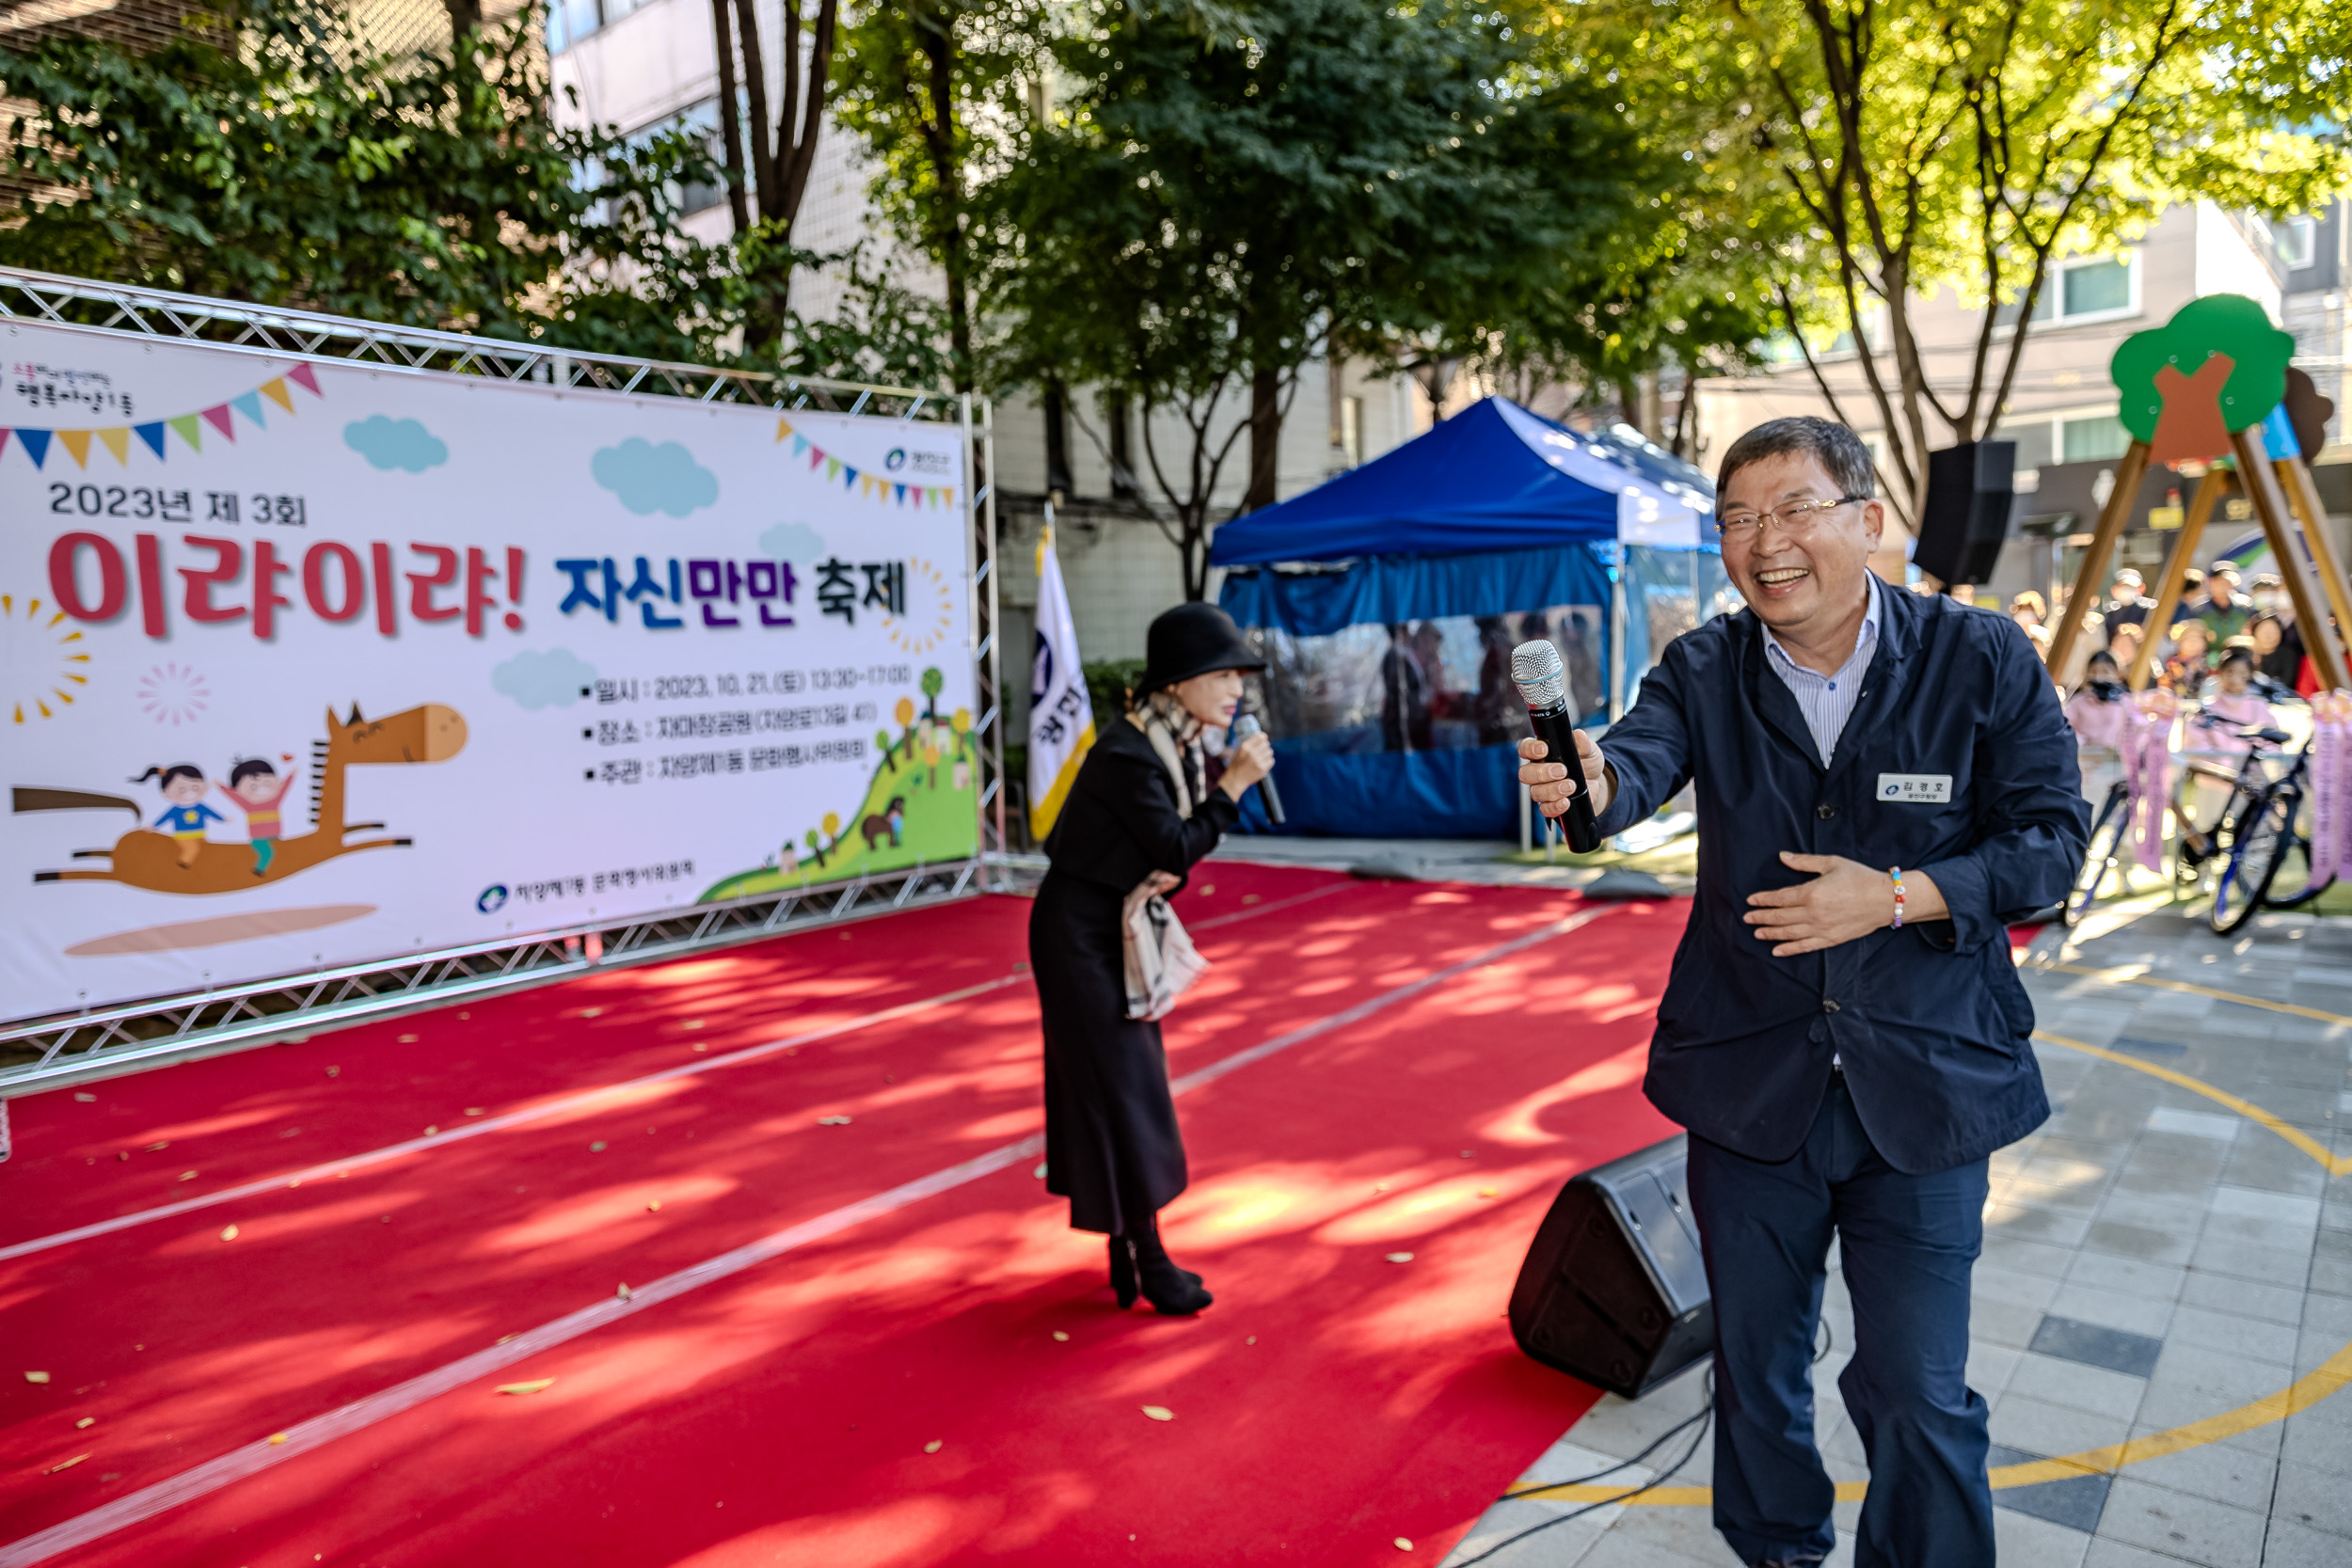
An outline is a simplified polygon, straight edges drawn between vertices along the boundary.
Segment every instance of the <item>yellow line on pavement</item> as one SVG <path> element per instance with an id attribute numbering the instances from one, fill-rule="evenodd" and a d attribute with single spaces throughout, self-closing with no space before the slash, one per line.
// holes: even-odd
<path id="1" fill-rule="evenodd" d="M 2036 1030 L 2034 1038 L 2129 1067 L 2195 1092 L 2260 1124 L 2313 1159 L 2334 1178 L 2352 1173 L 2352 1158 L 2333 1155 L 2308 1134 L 2263 1108 L 2185 1073 L 2123 1053 Z"/>
<path id="2" fill-rule="evenodd" d="M 2315 1370 L 2279 1391 L 2223 1414 L 2116 1445 L 2061 1456 L 1994 1467 L 1988 1472 L 1992 1488 L 1998 1490 L 2115 1472 L 2127 1465 L 2205 1446 L 2312 1407 L 2352 1383 L 2352 1345 L 2344 1346 Z M 2265 1109 L 2193 1077 L 2130 1055 L 2038 1031 L 2037 1039 L 2125 1066 L 2198 1093 L 2268 1129 L 2311 1157 L 2336 1178 L 2352 1173 L 2352 1160 L 2331 1155 L 2314 1140 Z M 1712 1488 L 1697 1486 L 1659 1487 L 1631 1497 L 1624 1485 L 1565 1483 L 1557 1486 L 1516 1491 L 1515 1497 L 1542 1497 L 1554 1501 L 1601 1503 L 1622 1500 L 1629 1507 L 1691 1507 L 1711 1505 Z M 2352 1018 L 2114 970 L 2100 971 L 2071 965 L 2034 965 L 2083 974 L 2106 981 L 2130 980 L 2350 1025 Z M 1866 1496 L 1867 1481 L 1840 1481 L 1836 1488 L 1838 1501 L 1859 1501 Z"/>
<path id="3" fill-rule="evenodd" d="M 2339 1025 L 2352 1025 L 2352 1018 L 2321 1009 L 2265 999 L 2150 974 L 2146 965 L 2126 965 L 2102 969 L 2064 962 L 2029 960 L 2020 967 L 2084 975 L 2106 983 L 2129 983 L 2201 996 Z"/>

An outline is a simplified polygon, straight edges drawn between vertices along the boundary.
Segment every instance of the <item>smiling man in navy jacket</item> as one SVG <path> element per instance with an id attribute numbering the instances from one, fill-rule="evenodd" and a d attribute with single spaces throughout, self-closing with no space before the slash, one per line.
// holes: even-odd
<path id="1" fill-rule="evenodd" d="M 2058 899 L 2083 855 L 2088 827 L 2074 741 L 2043 666 L 2010 618 L 1888 588 L 1867 569 L 1883 525 L 1867 449 L 1843 425 L 1803 417 L 1759 425 L 1724 453 L 1717 491 L 1724 563 L 1748 606 L 1675 641 L 1600 744 L 1578 737 L 1601 831 L 1621 832 L 1693 783 L 1700 823 L 1697 897 L 1661 1004 L 1645 1089 L 1655 1105 L 1690 1131 L 1688 1180 L 1714 1298 L 1716 1335 L 1714 1523 L 1748 1564 L 1816 1564 L 1834 1546 L 1834 1486 L 1816 1450 L 1810 1362 L 1833 1234 L 1854 1307 L 1856 1344 L 1838 1383 L 1869 1460 L 1870 1481 L 1859 1525 L 1856 1568 L 1990 1568 L 1994 1561 L 1985 1402 L 1965 1385 L 1971 1271 L 1981 1243 L 1989 1153 L 2038 1127 L 2049 1111 L 2030 1041 L 2032 1008 L 2013 968 L 2005 924 Z M 1519 771 L 1549 816 L 1565 810 L 1565 767 L 1528 761 Z"/>

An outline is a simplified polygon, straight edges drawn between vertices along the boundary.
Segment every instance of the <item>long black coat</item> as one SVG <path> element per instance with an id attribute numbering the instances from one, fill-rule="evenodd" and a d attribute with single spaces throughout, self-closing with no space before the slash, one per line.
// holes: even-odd
<path id="1" fill-rule="evenodd" d="M 1052 864 L 1033 906 L 1028 941 L 1043 1025 L 1048 1191 L 1071 1199 L 1073 1228 L 1120 1235 L 1174 1198 L 1188 1183 L 1185 1158 L 1172 1103 L 1159 1024 L 1126 1019 L 1120 916 L 1124 896 L 1156 869 L 1183 877 L 1237 820 L 1239 811 L 1225 793 L 1213 789 L 1188 820 L 1179 815 L 1175 786 L 1146 737 L 1122 718 L 1104 725 L 1080 770 L 1046 846 Z"/>

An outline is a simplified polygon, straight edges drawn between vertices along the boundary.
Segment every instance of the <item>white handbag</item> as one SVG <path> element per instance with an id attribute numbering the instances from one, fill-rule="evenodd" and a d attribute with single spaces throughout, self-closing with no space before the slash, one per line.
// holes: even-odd
<path id="1" fill-rule="evenodd" d="M 1191 988 L 1209 968 L 1209 961 L 1199 953 L 1184 927 L 1165 898 L 1153 892 L 1150 879 L 1127 895 L 1121 911 L 1127 1016 L 1132 1020 L 1157 1021 L 1168 1015 L 1184 992 Z"/>

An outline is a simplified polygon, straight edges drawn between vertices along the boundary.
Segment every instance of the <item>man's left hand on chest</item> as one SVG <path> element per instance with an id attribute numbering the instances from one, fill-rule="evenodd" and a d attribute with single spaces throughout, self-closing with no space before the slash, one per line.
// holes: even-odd
<path id="1" fill-rule="evenodd" d="M 1814 879 L 1792 887 L 1749 895 L 1750 911 L 1742 917 L 1760 940 L 1772 943 L 1773 957 L 1792 957 L 1841 945 L 1893 924 L 1897 910 L 1895 882 L 1885 868 L 1873 868 L 1842 857 L 1783 851 L 1780 858 L 1790 869 L 1810 875 Z M 1918 872 L 1903 873 L 1904 923 L 1945 918 L 1947 911 L 1932 882 Z"/>

